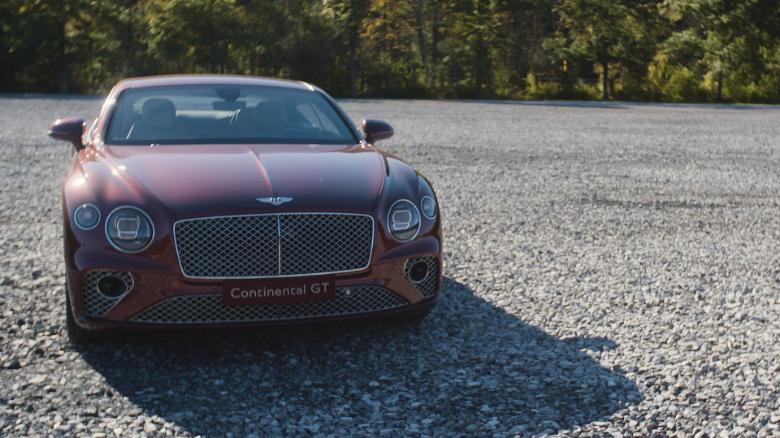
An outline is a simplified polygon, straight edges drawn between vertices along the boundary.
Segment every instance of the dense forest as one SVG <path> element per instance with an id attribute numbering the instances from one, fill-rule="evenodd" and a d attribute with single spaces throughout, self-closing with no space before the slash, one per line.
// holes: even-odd
<path id="1" fill-rule="evenodd" d="M 312 82 L 339 96 L 368 96 L 438 98 L 608 99 L 678 101 L 780 102 L 780 0 L 250 0 L 0 0 L 0 92 L 104 93 L 118 78 L 169 73 L 236 73 L 291 78 Z"/>

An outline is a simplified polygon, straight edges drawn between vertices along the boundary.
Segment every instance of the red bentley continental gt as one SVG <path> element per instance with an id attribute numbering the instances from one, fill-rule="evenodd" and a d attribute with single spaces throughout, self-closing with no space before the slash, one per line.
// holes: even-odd
<path id="1" fill-rule="evenodd" d="M 50 127 L 49 136 L 74 143 L 77 152 L 62 187 L 65 263 L 67 271 L 66 314 L 68 336 L 74 341 L 88 340 L 101 331 L 116 327 L 205 327 L 290 323 L 392 316 L 425 317 L 439 297 L 442 273 L 440 221 L 436 196 L 429 182 L 409 165 L 372 144 L 393 135 L 393 129 L 382 121 L 364 120 L 360 132 L 329 95 L 308 83 L 251 77 L 209 76 L 165 76 L 123 80 L 112 89 L 95 121 L 88 128 L 83 119 L 59 119 Z"/>

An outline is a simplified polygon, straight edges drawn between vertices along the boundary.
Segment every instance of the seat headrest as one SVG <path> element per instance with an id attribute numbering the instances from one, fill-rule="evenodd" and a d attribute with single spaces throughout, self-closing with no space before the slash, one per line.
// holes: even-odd
<path id="1" fill-rule="evenodd" d="M 276 100 L 268 100 L 259 103 L 256 105 L 254 113 L 254 123 L 257 128 L 264 131 L 284 130 L 288 122 L 287 111 L 284 104 L 280 101 Z"/>
<path id="2" fill-rule="evenodd" d="M 141 121 L 146 127 L 159 129 L 164 128 L 171 128 L 175 126 L 176 114 L 176 110 L 174 105 L 170 100 L 162 98 L 152 98 L 145 101 L 142 107 L 141 114 Z"/>

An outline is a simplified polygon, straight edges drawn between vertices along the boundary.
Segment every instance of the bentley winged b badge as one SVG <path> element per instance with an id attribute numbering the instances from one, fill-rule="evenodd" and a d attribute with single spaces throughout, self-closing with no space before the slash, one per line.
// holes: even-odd
<path id="1" fill-rule="evenodd" d="M 273 197 L 258 197 L 257 200 L 262 203 L 270 204 L 274 206 L 278 206 L 291 201 L 295 198 L 289 197 L 271 196 Z"/>

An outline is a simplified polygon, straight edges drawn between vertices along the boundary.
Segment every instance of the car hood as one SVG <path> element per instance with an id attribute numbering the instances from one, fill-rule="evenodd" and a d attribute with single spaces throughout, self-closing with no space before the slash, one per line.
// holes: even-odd
<path id="1" fill-rule="evenodd" d="M 334 211 L 371 213 L 381 192 L 385 174 L 385 167 L 382 155 L 369 145 L 165 145 L 161 146 L 106 146 L 95 153 L 91 166 L 109 180 L 101 192 L 109 198 L 128 198 L 143 205 L 155 199 L 176 218 L 235 214 L 303 211 L 310 212 L 330 212 Z M 276 206 L 257 200 L 274 196 L 292 198 L 289 202 Z M 87 163 L 85 173 L 91 172 Z"/>

